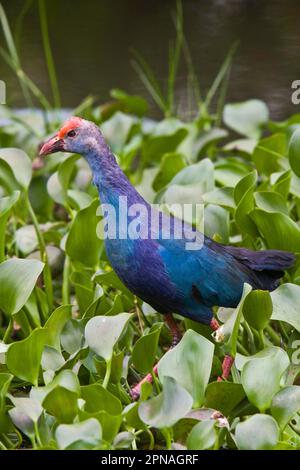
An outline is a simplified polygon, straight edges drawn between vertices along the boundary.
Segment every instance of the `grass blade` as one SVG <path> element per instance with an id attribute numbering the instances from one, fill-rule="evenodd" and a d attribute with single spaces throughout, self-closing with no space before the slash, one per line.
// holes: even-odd
<path id="1" fill-rule="evenodd" d="M 133 50 L 132 53 L 134 54 L 135 60 L 132 61 L 132 65 L 137 73 L 148 92 L 156 103 L 159 108 L 165 113 L 167 109 L 167 105 L 164 98 L 159 84 L 151 68 L 146 61 L 137 51 Z"/>
<path id="2" fill-rule="evenodd" d="M 236 51 L 238 46 L 238 42 L 235 42 L 227 54 L 223 63 L 208 92 L 206 96 L 205 103 L 206 108 L 208 108 L 217 91 L 229 69 L 231 65 L 233 56 Z"/>
<path id="3" fill-rule="evenodd" d="M 20 61 L 10 28 L 5 12 L 1 3 L 0 4 L 0 20 L 3 32 L 6 42 L 10 57 L 11 57 L 11 65 L 17 76 L 22 90 L 23 95 L 28 107 L 32 107 L 32 102 L 30 94 L 28 88 L 22 79 L 21 80 L 20 74 L 21 66 Z"/>
<path id="4" fill-rule="evenodd" d="M 46 6 L 44 0 L 39 0 L 39 11 L 41 28 L 44 50 L 49 77 L 53 96 L 54 108 L 61 108 L 61 101 L 58 83 L 57 78 L 51 46 L 50 41 L 48 27 Z"/>

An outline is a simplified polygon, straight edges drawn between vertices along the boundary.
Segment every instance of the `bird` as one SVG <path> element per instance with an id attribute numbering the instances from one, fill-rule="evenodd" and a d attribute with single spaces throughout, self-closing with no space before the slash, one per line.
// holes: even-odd
<path id="1" fill-rule="evenodd" d="M 295 260 L 294 253 L 277 250 L 268 250 L 254 251 L 247 248 L 224 245 L 204 235 L 190 224 L 171 215 L 152 207 L 141 195 L 131 183 L 118 164 L 99 127 L 95 123 L 75 116 L 68 119 L 56 134 L 45 142 L 40 151 L 41 156 L 61 151 L 79 154 L 86 159 L 91 169 L 94 183 L 98 190 L 102 206 L 114 208 L 117 220 L 115 236 L 105 237 L 105 248 L 109 262 L 120 279 L 132 293 L 147 303 L 164 316 L 173 336 L 172 347 L 180 340 L 181 335 L 173 317 L 174 313 L 209 326 L 215 331 L 220 325 L 213 315 L 213 306 L 234 308 L 239 304 L 245 283 L 250 284 L 253 289 L 272 291 L 277 287 L 285 270 L 291 268 Z M 120 206 L 125 200 L 128 208 L 139 207 L 139 227 L 141 236 L 129 237 L 121 226 Z M 234 358 L 225 355 L 222 376 L 223 380 L 228 378 Z M 132 389 L 132 397 L 138 398 L 142 381 L 152 381 L 152 375 L 150 374 Z M 127 229 L 135 219 L 129 209 L 126 214 Z M 192 239 L 197 242 L 198 249 L 187 249 L 187 245 Z M 183 235 L 176 238 L 174 229 L 179 226 Z M 154 218 L 149 218 L 149 213 L 154 214 Z"/>

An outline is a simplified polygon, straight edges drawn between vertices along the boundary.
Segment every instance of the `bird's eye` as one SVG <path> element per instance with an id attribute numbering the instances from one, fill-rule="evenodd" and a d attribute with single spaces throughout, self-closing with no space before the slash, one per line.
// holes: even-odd
<path id="1" fill-rule="evenodd" d="M 76 133 L 75 130 L 70 130 L 67 134 L 68 137 L 75 137 Z"/>

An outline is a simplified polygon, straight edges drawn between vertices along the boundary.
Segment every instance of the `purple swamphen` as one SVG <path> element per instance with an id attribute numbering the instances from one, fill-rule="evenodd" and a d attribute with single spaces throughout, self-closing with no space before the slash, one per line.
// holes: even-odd
<path id="1" fill-rule="evenodd" d="M 277 250 L 253 251 L 247 249 L 222 245 L 196 231 L 187 223 L 180 221 L 185 235 L 179 239 L 174 236 L 176 218 L 160 212 L 156 212 L 158 223 L 154 224 L 149 218 L 151 207 L 135 189 L 118 165 L 114 156 L 98 127 L 93 123 L 75 116 L 66 122 L 57 134 L 46 142 L 40 152 L 40 156 L 60 151 L 81 154 L 86 158 L 92 170 L 94 183 L 98 189 L 101 203 L 114 208 L 119 215 L 120 202 L 125 196 L 128 208 L 136 204 L 140 208 L 139 221 L 142 237 L 127 237 L 121 233 L 120 220 L 117 220 L 115 237 L 106 238 L 105 243 L 108 258 L 114 270 L 128 289 L 164 315 L 176 341 L 179 340 L 178 330 L 171 314 L 176 313 L 201 323 L 209 325 L 215 330 L 219 326 L 212 313 L 212 306 L 236 307 L 240 300 L 244 283 L 250 284 L 253 288 L 272 291 L 277 285 L 284 270 L 291 267 L 295 259 L 294 254 Z M 233 358 L 226 356 L 223 365 L 223 377 L 228 378 Z M 194 236 L 201 249 L 186 249 L 187 244 Z M 140 384 L 133 389 L 133 396 L 137 398 L 140 388 Z M 128 227 L 134 218 L 128 210 Z"/>

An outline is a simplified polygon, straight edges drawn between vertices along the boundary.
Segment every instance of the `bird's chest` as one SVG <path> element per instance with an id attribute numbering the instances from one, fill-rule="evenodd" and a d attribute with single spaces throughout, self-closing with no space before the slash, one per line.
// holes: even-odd
<path id="1" fill-rule="evenodd" d="M 170 281 L 165 271 L 165 267 L 159 254 L 155 243 L 150 240 L 106 240 L 106 246 L 107 256 L 114 270 L 128 289 L 148 303 L 157 302 L 159 298 L 163 303 L 165 299 L 172 299 L 175 295 L 174 286 Z"/>

